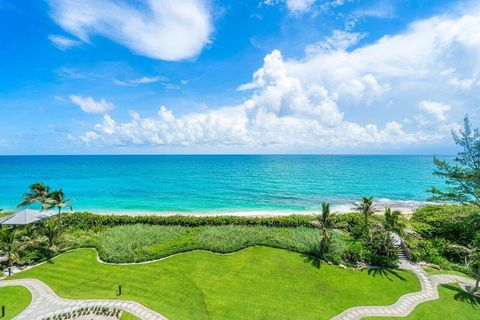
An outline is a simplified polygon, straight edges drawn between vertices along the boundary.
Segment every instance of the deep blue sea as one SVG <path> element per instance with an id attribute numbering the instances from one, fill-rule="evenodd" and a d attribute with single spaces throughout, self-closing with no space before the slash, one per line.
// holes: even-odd
<path id="1" fill-rule="evenodd" d="M 443 186 L 442 182 L 432 174 L 433 166 L 431 156 L 365 156 L 289 155 L 243 155 L 235 156 L 221 155 L 171 156 L 0 156 L 0 208 L 13 209 L 32 183 L 41 181 L 55 188 L 62 188 L 68 197 L 74 198 L 73 209 L 109 212 L 154 212 L 214 213 L 267 212 L 293 212 L 313 211 L 319 208 L 322 201 L 329 201 L 338 208 L 345 208 L 363 195 L 373 196 L 384 204 L 397 203 L 407 206 L 415 201 L 424 201 L 429 197 L 425 190 L 431 186 Z"/>

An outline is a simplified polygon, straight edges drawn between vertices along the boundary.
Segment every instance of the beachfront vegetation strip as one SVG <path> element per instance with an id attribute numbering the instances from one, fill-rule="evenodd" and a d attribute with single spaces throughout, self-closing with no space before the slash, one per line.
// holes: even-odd
<path id="1" fill-rule="evenodd" d="M 0 287 L 0 307 L 5 305 L 5 316 L 2 320 L 9 320 L 17 315 L 26 308 L 30 304 L 31 300 L 31 294 L 26 288 L 17 286 L 10 287 Z M 1 317 L 1 310 L 0 315 Z"/>
<path id="2" fill-rule="evenodd" d="M 447 320 L 455 319 L 470 320 L 477 320 L 480 316 L 480 297 L 477 297 L 467 292 L 458 285 L 456 284 L 446 284 L 438 287 L 440 299 L 423 303 L 416 307 L 410 315 L 406 317 L 373 317 L 365 318 L 365 320 L 404 320 L 422 320 L 426 319 Z"/>
<path id="3" fill-rule="evenodd" d="M 475 205 L 444 205 L 442 206 L 427 206 L 416 211 L 409 223 L 412 233 L 406 237 L 408 248 L 414 261 L 426 261 L 434 264 L 442 269 L 459 271 L 474 277 L 477 275 L 480 260 L 474 250 L 480 245 L 480 208 Z"/>
<path id="4" fill-rule="evenodd" d="M 419 283 L 414 274 L 407 271 L 382 269 L 354 271 L 324 264 L 317 268 L 315 259 L 298 253 L 265 247 L 252 247 L 230 255 L 220 255 L 207 252 L 192 252 L 174 256 L 158 262 L 136 265 L 108 265 L 97 262 L 95 250 L 83 249 L 65 254 L 48 263 L 15 275 L 14 278 L 36 278 L 42 280 L 63 297 L 74 298 L 98 298 L 135 300 L 171 319 L 296 319 L 327 319 L 352 306 L 377 304 L 386 305 L 394 302 L 402 294 L 420 290 Z M 122 285 L 122 295 L 117 297 L 118 285 Z"/>

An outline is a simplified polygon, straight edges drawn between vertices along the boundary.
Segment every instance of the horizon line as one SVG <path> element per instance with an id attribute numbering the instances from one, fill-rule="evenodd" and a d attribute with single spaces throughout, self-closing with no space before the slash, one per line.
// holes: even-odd
<path id="1" fill-rule="evenodd" d="M 416 154 L 382 153 L 168 153 L 160 154 L 138 153 L 139 154 L 131 153 L 121 153 L 117 154 L 113 153 L 108 153 L 104 154 L 98 153 L 94 153 L 90 154 L 0 154 L 0 157 L 11 157 L 20 156 L 24 157 L 35 156 L 45 157 L 52 156 L 455 156 L 458 154 L 448 154 L 420 153 Z"/>

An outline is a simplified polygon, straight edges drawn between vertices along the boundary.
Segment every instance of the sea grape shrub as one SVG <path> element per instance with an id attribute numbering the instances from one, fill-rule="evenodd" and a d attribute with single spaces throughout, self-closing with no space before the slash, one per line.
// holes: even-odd
<path id="1" fill-rule="evenodd" d="M 480 228 L 480 208 L 475 205 L 431 205 L 419 209 L 413 214 L 412 221 L 412 225 L 419 234 L 425 238 L 442 238 L 458 244 L 469 245 Z"/>
<path id="2" fill-rule="evenodd" d="M 339 221 L 337 223 L 341 228 L 349 233 L 351 237 L 355 239 L 359 239 L 364 233 L 364 220 L 363 216 L 359 213 L 351 213 L 347 214 L 338 214 L 334 217 Z"/>
<path id="3" fill-rule="evenodd" d="M 120 225 L 143 224 L 156 225 L 179 226 L 191 227 L 206 226 L 240 225 L 247 226 L 294 227 L 315 227 L 312 223 L 314 217 L 305 215 L 294 215 L 275 217 L 252 217 L 230 216 L 202 216 L 202 217 L 178 215 L 172 216 L 156 216 L 152 215 L 148 216 L 109 215 L 104 215 L 88 213 L 75 213 L 64 216 L 64 222 L 68 227 L 86 230 L 94 230 L 103 227 L 111 227 Z"/>
<path id="4" fill-rule="evenodd" d="M 353 240 L 348 242 L 345 250 L 343 254 L 343 259 L 352 263 L 354 263 L 365 260 L 365 250 L 364 246 L 362 242 L 358 240 Z"/>

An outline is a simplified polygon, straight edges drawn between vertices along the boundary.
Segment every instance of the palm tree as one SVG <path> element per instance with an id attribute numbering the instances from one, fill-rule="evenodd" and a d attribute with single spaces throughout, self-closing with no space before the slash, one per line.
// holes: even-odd
<path id="1" fill-rule="evenodd" d="M 373 214 L 375 210 L 375 206 L 373 203 L 373 197 L 371 197 L 363 196 L 361 202 L 356 202 L 354 203 L 355 207 L 355 210 L 363 214 L 364 218 L 365 231 L 369 230 L 368 229 L 368 221 L 369 217 Z"/>
<path id="2" fill-rule="evenodd" d="M 54 219 L 50 218 L 51 219 L 46 220 L 44 224 L 43 225 L 43 234 L 49 250 L 53 252 L 57 251 L 57 245 L 59 237 L 62 231 L 62 227 L 60 223 Z"/>
<path id="3" fill-rule="evenodd" d="M 19 263 L 19 254 L 21 250 L 25 247 L 24 243 L 20 242 L 17 236 L 18 230 L 15 229 L 11 231 L 4 229 L 0 229 L 0 251 L 4 254 L 4 258 L 6 261 L 8 267 L 12 267 L 14 263 Z"/>
<path id="4" fill-rule="evenodd" d="M 328 252 L 330 248 L 330 235 L 335 226 L 335 214 L 330 212 L 330 207 L 329 203 L 323 202 L 322 205 L 322 214 L 316 215 L 316 222 L 318 226 L 321 230 L 321 234 L 320 251 L 322 255 Z"/>
<path id="5" fill-rule="evenodd" d="M 405 224 L 400 220 L 401 216 L 401 212 L 397 210 L 392 211 L 390 208 L 386 208 L 385 210 L 384 219 L 385 217 L 384 226 L 386 231 L 393 232 L 397 233 L 399 236 L 403 236 L 404 232 Z"/>
<path id="6" fill-rule="evenodd" d="M 30 191 L 30 192 L 25 193 L 23 196 L 24 200 L 17 205 L 17 207 L 22 207 L 30 205 L 35 203 L 38 202 L 41 204 L 42 210 L 44 210 L 46 206 L 45 202 L 49 195 L 50 191 L 50 187 L 40 182 L 38 182 L 33 184 L 29 187 Z"/>
<path id="7" fill-rule="evenodd" d="M 74 200 L 69 198 L 66 199 L 63 191 L 61 189 L 52 192 L 48 194 L 48 196 L 45 201 L 45 209 L 50 209 L 56 207 L 58 210 L 59 217 L 61 217 L 61 213 L 63 208 L 66 207 L 70 209 L 71 210 L 73 210 L 73 208 L 70 204 L 70 202 Z"/>
<path id="8" fill-rule="evenodd" d="M 29 224 L 24 227 L 21 231 L 21 239 L 23 243 L 27 246 L 33 246 L 42 241 L 40 240 L 37 228 L 34 224 Z"/>

